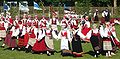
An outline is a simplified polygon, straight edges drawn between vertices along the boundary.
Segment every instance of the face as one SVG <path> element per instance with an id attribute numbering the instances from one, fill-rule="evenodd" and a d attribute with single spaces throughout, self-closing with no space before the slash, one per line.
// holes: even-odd
<path id="1" fill-rule="evenodd" d="M 93 25 L 93 29 L 96 29 L 98 27 L 94 26 Z"/>
<path id="2" fill-rule="evenodd" d="M 24 15 L 23 18 L 26 18 Z"/>

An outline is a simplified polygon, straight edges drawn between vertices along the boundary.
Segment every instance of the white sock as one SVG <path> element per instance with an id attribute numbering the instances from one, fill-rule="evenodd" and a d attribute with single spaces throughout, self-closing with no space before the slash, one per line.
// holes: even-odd
<path id="1" fill-rule="evenodd" d="M 106 53 L 106 57 L 108 57 L 108 53 Z"/>
<path id="2" fill-rule="evenodd" d="M 94 57 L 97 57 L 95 54 Z"/>
<path id="3" fill-rule="evenodd" d="M 111 56 L 111 54 L 109 50 L 108 52 L 108 56 Z"/>
<path id="4" fill-rule="evenodd" d="M 50 51 L 47 51 L 47 55 L 49 52 Z"/>
<path id="5" fill-rule="evenodd" d="M 14 48 L 11 49 L 14 50 Z"/>
<path id="6" fill-rule="evenodd" d="M 28 43 L 27 46 L 24 48 L 28 48 L 29 47 Z"/>
<path id="7" fill-rule="evenodd" d="M 2 45 L 3 46 L 5 46 L 4 42 Z"/>
<path id="8" fill-rule="evenodd" d="M 99 51 L 96 52 L 99 53 Z"/>

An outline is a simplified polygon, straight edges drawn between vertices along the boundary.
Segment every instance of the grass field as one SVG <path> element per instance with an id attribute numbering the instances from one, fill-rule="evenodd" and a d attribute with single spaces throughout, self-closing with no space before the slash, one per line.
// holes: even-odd
<path id="1" fill-rule="evenodd" d="M 59 54 L 61 53 L 55 53 L 55 54 L 51 56 L 47 56 L 46 54 L 41 54 L 43 55 L 39 54 L 26 53 L 23 51 L 19 51 L 15 50 L 13 51 L 6 49 L 8 47 L 2 48 L 0 46 L 0 59 L 119 59 L 120 57 L 120 48 L 118 51 L 117 49 L 117 54 L 114 56 L 110 58 L 100 55 L 99 58 L 95 58 L 89 54 L 84 54 L 83 57 L 76 58 L 68 56 L 69 57 L 63 57 Z M 90 43 L 82 43 L 83 48 L 84 52 L 87 52 L 92 51 L 92 48 Z M 60 40 L 56 41 L 58 40 L 54 40 L 54 42 L 55 50 L 59 51 L 60 49 Z M 120 25 L 116 25 L 116 32 L 119 39 L 120 39 Z M 0 45 L 2 45 L 2 41 L 1 40 Z"/>

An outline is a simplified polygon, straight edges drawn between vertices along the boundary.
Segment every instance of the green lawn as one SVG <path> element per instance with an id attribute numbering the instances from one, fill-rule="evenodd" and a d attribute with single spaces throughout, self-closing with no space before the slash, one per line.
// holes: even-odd
<path id="1" fill-rule="evenodd" d="M 15 51 L 8 50 L 4 50 L 8 47 L 4 48 L 1 48 L 0 46 L 0 59 L 119 59 L 120 57 L 120 50 L 117 50 L 117 54 L 114 56 L 110 58 L 100 55 L 100 57 L 99 58 L 95 58 L 89 54 L 84 54 L 83 57 L 76 58 L 72 57 L 63 57 L 59 54 L 61 53 L 55 53 L 55 55 L 49 56 L 45 55 L 47 54 L 40 55 L 42 54 L 38 54 L 26 53 L 24 51 L 20 51 L 14 50 Z M 82 43 L 83 48 L 84 52 L 88 52 L 92 50 L 91 44 L 89 43 Z M 55 49 L 58 51 L 60 50 L 60 40 L 56 41 L 58 40 L 54 40 Z M 120 25 L 116 25 L 116 29 L 118 38 L 120 39 Z M 0 42 L 0 45 L 2 45 L 2 42 Z"/>

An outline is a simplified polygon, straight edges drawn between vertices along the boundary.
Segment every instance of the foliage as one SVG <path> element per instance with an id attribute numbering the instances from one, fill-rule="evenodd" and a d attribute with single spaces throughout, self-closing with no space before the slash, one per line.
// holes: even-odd
<path id="1" fill-rule="evenodd" d="M 90 4 L 91 0 L 78 0 L 80 1 L 76 1 L 75 4 L 76 9 L 78 9 L 78 11 L 77 12 L 81 14 L 84 14 L 85 12 L 89 12 L 91 4 L 91 2 Z"/>
<path id="2" fill-rule="evenodd" d="M 65 2 L 67 0 L 45 0 L 48 2 Z"/>

